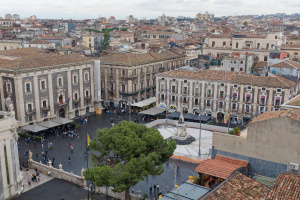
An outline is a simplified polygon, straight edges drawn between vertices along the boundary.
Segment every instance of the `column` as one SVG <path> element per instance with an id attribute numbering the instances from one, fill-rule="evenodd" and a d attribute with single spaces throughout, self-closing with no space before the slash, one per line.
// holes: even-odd
<path id="1" fill-rule="evenodd" d="M 54 118 L 55 113 L 54 112 L 54 108 L 55 110 L 54 106 L 53 91 L 54 93 L 53 89 L 52 72 L 50 71 L 48 71 L 48 87 L 49 97 L 48 101 L 49 99 L 48 103 L 50 107 L 50 118 Z M 56 100 L 55 101 L 56 103 Z"/>
<path id="2" fill-rule="evenodd" d="M 20 125 L 24 125 L 25 123 L 25 110 L 24 99 L 23 90 L 22 77 L 18 76 L 14 79 L 15 86 L 15 90 L 16 100 L 18 102 L 14 102 L 16 103 L 16 108 L 14 108 L 17 112 L 17 118 L 20 122 Z"/>
<path id="3" fill-rule="evenodd" d="M 2 111 L 6 111 L 6 109 L 4 101 L 5 97 L 4 96 L 4 88 L 7 88 L 5 87 L 7 86 L 3 85 L 3 80 L 1 75 L 0 77 L 0 91 L 1 103 Z"/>
<path id="4" fill-rule="evenodd" d="M 188 111 L 190 113 L 194 112 L 193 111 L 193 105 L 192 107 L 194 99 L 193 96 L 194 98 L 193 94 L 192 96 L 194 88 L 193 87 L 193 82 L 190 82 L 189 93 L 189 103 L 188 108 L 189 106 Z"/>
<path id="5" fill-rule="evenodd" d="M 90 93 L 89 93 L 91 96 L 90 102 L 91 106 L 91 108 L 93 108 L 91 111 L 92 112 L 94 111 L 94 106 L 95 94 L 94 89 L 95 91 L 95 87 L 94 87 L 96 83 L 95 84 L 96 79 L 94 79 L 94 71 L 95 65 L 94 61 L 91 65 L 90 70 L 90 78 L 89 76 L 90 80 L 89 79 L 90 83 Z M 101 74 L 100 77 L 97 77 L 101 80 Z M 101 92 L 101 87 L 100 90 Z M 97 94 L 98 96 L 98 91 Z M 101 81 L 99 82 L 101 83 Z"/>
<path id="6" fill-rule="evenodd" d="M 2 179 L 4 195 L 4 200 L 9 194 L 7 188 L 8 186 L 6 174 L 6 165 L 5 161 L 4 146 L 4 141 L 0 141 L 0 155 L 1 163 L 0 161 L 1 167 L 1 173 L 2 177 L 0 177 Z"/>
<path id="7" fill-rule="evenodd" d="M 239 93 L 240 97 L 239 106 L 238 110 L 239 108 L 239 113 L 243 115 L 245 113 L 241 113 L 243 109 L 244 104 L 243 100 L 245 99 L 245 90 L 244 92 L 245 87 L 243 86 L 241 86 L 240 95 Z M 251 97 L 254 98 L 254 96 Z M 252 95 L 254 95 L 253 93 Z"/>
<path id="8" fill-rule="evenodd" d="M 34 93 L 35 102 L 36 116 L 36 120 L 38 123 L 41 119 L 40 106 L 39 89 L 39 83 L 37 73 L 35 73 L 33 77 L 33 81 Z"/>
<path id="9" fill-rule="evenodd" d="M 68 97 L 65 97 L 66 101 L 71 95 L 70 101 L 68 103 L 68 111 L 66 111 L 66 117 L 67 115 L 69 119 L 70 118 L 75 117 L 72 114 L 73 110 L 73 106 L 72 99 L 73 101 L 72 85 L 72 81 L 71 68 L 68 68 L 67 71 L 67 84 L 68 82 L 67 88 L 68 92 L 67 90 Z M 66 96 L 66 93 L 65 94 Z"/>
<path id="10" fill-rule="evenodd" d="M 80 69 L 79 67 L 79 77 L 80 91 L 79 90 L 80 98 L 80 103 L 81 111 L 84 107 L 84 91 L 83 86 L 84 82 L 83 77 L 83 72 L 82 67 L 85 67 L 83 66 L 82 65 Z"/>
<path id="11" fill-rule="evenodd" d="M 9 175 L 10 185 L 14 185 L 12 184 L 16 181 L 14 181 L 13 172 L 13 165 L 12 161 L 11 152 L 10 140 L 7 138 L 5 142 L 6 146 L 6 150 L 7 160 Z"/>

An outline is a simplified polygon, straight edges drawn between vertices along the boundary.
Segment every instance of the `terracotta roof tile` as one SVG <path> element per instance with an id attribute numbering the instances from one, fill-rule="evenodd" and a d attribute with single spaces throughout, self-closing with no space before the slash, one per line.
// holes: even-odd
<path id="1" fill-rule="evenodd" d="M 193 170 L 200 173 L 206 174 L 224 179 L 226 179 L 236 170 L 242 167 L 246 167 L 248 166 L 248 162 L 235 159 L 222 156 L 216 155 L 214 159 L 204 160 Z"/>
<path id="2" fill-rule="evenodd" d="M 238 74 L 235 72 L 224 71 L 210 70 L 193 72 L 186 70 L 181 69 L 177 69 L 175 70 L 174 70 L 158 74 L 157 75 L 157 76 L 164 77 L 168 77 L 183 78 L 201 80 L 222 81 L 227 82 L 241 84 L 257 86 L 271 87 L 282 88 L 289 88 L 293 87 L 297 84 L 296 83 L 288 79 L 284 78 L 283 77 L 274 75 L 265 77 L 266 76 L 252 76 L 240 74 Z"/>
<path id="3" fill-rule="evenodd" d="M 272 111 L 268 111 L 263 113 L 255 119 L 254 120 L 250 122 L 250 124 L 252 123 L 259 122 L 271 119 L 279 118 L 285 116 L 290 118 L 296 121 L 300 122 L 300 109 L 291 109 L 289 110 Z"/>
<path id="4" fill-rule="evenodd" d="M 263 69 L 266 65 L 267 67 L 267 61 L 257 61 L 259 62 L 255 62 L 252 68 L 253 69 Z"/>
<path id="5" fill-rule="evenodd" d="M 300 106 L 300 95 L 297 96 L 289 101 L 289 102 L 286 103 L 286 105 L 296 106 Z"/>
<path id="6" fill-rule="evenodd" d="M 284 60 L 284 61 L 271 65 L 270 67 L 283 68 L 296 69 L 300 69 L 300 63 L 299 63 L 292 61 L 288 60 Z"/>
<path id="7" fill-rule="evenodd" d="M 205 200 L 222 200 L 226 199 L 235 200 L 263 200 L 269 190 L 268 188 L 240 173 L 241 172 L 236 172 L 236 174 L 231 178 L 219 187 L 218 187 L 212 191 L 211 191 L 209 195 Z"/>
<path id="8" fill-rule="evenodd" d="M 296 175 L 285 173 L 287 174 L 281 174 L 278 176 L 276 181 L 269 193 L 266 199 L 269 200 L 296 200 L 300 199 L 300 175 Z"/>
<path id="9" fill-rule="evenodd" d="M 36 55 L 47 52 L 49 51 L 38 48 L 32 47 L 28 47 L 30 48 L 13 49 L 12 50 L 0 51 L 0 55 L 7 56 L 23 57 L 26 56 Z"/>

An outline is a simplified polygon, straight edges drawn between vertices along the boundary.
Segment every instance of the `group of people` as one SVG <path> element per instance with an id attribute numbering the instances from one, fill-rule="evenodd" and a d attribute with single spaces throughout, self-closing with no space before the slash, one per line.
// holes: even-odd
<path id="1" fill-rule="evenodd" d="M 157 199 L 156 194 L 159 198 L 160 195 L 162 195 L 162 191 L 160 189 L 159 184 L 152 184 L 154 185 L 150 184 L 150 189 L 149 187 L 150 191 L 150 194 L 152 194 L 152 189 L 154 193 L 155 194 L 154 199 L 155 200 Z"/>
<path id="2" fill-rule="evenodd" d="M 35 172 L 36 173 L 30 174 L 30 178 L 28 178 L 28 185 L 31 186 L 31 182 L 40 182 L 40 177 L 41 177 L 37 170 L 37 169 L 36 167 Z"/>

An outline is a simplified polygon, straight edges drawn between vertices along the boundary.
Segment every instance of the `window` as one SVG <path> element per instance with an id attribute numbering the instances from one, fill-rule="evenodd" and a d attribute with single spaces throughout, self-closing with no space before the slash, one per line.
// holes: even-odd
<path id="1" fill-rule="evenodd" d="M 44 90 L 46 89 L 46 82 L 47 81 L 43 80 L 41 82 L 41 89 Z"/>
<path id="2" fill-rule="evenodd" d="M 45 100 L 43 100 L 42 103 L 43 108 L 47 107 L 47 101 Z"/>
<path id="3" fill-rule="evenodd" d="M 184 83 L 187 83 L 187 80 L 184 80 Z"/>
<path id="4" fill-rule="evenodd" d="M 110 83 L 110 90 L 113 91 L 114 87 L 113 83 Z"/>
<path id="5" fill-rule="evenodd" d="M 122 84 L 122 88 L 121 86 L 122 89 L 122 92 L 125 92 L 125 84 Z"/>
<path id="6" fill-rule="evenodd" d="M 234 61 L 234 64 L 236 64 L 236 61 Z"/>
<path id="7" fill-rule="evenodd" d="M 172 86 L 172 93 L 175 93 L 175 86 Z"/>
<path id="8" fill-rule="evenodd" d="M 231 67 L 231 71 L 234 71 L 234 67 Z"/>
<path id="9" fill-rule="evenodd" d="M 175 100 L 175 96 L 172 96 L 172 101 L 174 104 Z"/>
<path id="10" fill-rule="evenodd" d="M 260 106 L 259 109 L 260 113 L 266 112 L 265 111 L 265 107 L 264 106 Z"/>
<path id="11" fill-rule="evenodd" d="M 251 90 L 252 88 L 252 86 L 247 86 L 247 90 Z"/>
<path id="12" fill-rule="evenodd" d="M 78 98 L 78 93 L 74 93 L 74 99 L 77 100 Z"/>
<path id="13" fill-rule="evenodd" d="M 238 42 L 236 42 L 236 48 L 238 48 Z"/>
<path id="14" fill-rule="evenodd" d="M 133 74 L 136 75 L 137 73 L 136 74 L 136 69 L 134 69 Z"/>
<path id="15" fill-rule="evenodd" d="M 164 94 L 161 94 L 161 101 L 164 101 Z"/>
<path id="16" fill-rule="evenodd" d="M 27 106 L 27 110 L 30 112 L 32 112 L 32 104 L 28 104 Z"/>
<path id="17" fill-rule="evenodd" d="M 48 112 L 46 111 L 44 111 L 43 114 L 44 117 L 47 117 L 48 116 Z"/>
<path id="18" fill-rule="evenodd" d="M 141 82 L 141 89 L 145 88 L 144 87 L 143 82 Z"/>
<path id="19" fill-rule="evenodd" d="M 237 104 L 236 103 L 232 103 L 232 110 L 235 111 L 237 110 Z"/>
<path id="20" fill-rule="evenodd" d="M 245 105 L 245 111 L 246 113 L 250 113 L 250 105 Z"/>
<path id="21" fill-rule="evenodd" d="M 211 101 L 209 100 L 208 99 L 206 104 L 208 108 L 209 107 L 211 106 Z"/>
<path id="22" fill-rule="evenodd" d="M 87 89 L 85 95 L 87 97 L 89 97 L 89 91 Z"/>
<path id="23" fill-rule="evenodd" d="M 238 88 L 238 85 L 236 84 L 235 83 L 233 87 L 235 88 Z"/>
<path id="24" fill-rule="evenodd" d="M 240 61 L 240 64 L 243 64 L 243 61 Z"/>
<path id="25" fill-rule="evenodd" d="M 186 95 L 187 93 L 187 87 L 184 87 L 183 90 L 183 94 Z"/>
<path id="26" fill-rule="evenodd" d="M 223 99 L 224 97 L 224 91 L 220 91 L 220 99 Z"/>
<path id="27" fill-rule="evenodd" d="M 230 47 L 232 47 L 232 43 L 230 43 Z"/>
<path id="28" fill-rule="evenodd" d="M 251 94 L 246 94 L 246 102 L 249 103 L 251 102 Z"/>
<path id="29" fill-rule="evenodd" d="M 165 91 L 164 90 L 164 84 L 161 84 L 161 92 Z"/>
<path id="30" fill-rule="evenodd" d="M 11 83 L 8 83 L 7 81 L 6 86 L 6 90 L 9 94 L 12 90 L 11 87 Z"/>
<path id="31" fill-rule="evenodd" d="M 134 91 L 137 91 L 137 88 L 135 83 L 134 86 Z"/>
<path id="32" fill-rule="evenodd" d="M 85 73 L 84 76 L 85 81 L 89 81 L 89 73 Z"/>
<path id="33" fill-rule="evenodd" d="M 294 58 L 298 58 L 298 53 L 294 53 Z"/>
<path id="34" fill-rule="evenodd" d="M 215 41 L 212 41 L 212 47 L 216 46 L 215 45 Z"/>
<path id="35" fill-rule="evenodd" d="M 207 97 L 211 97 L 211 90 L 209 90 L 211 89 L 207 90 Z"/>
<path id="36" fill-rule="evenodd" d="M 63 86 L 63 83 L 62 78 L 58 78 L 58 86 Z"/>
<path id="37" fill-rule="evenodd" d="M 223 102 L 219 102 L 219 108 L 222 109 L 223 107 Z"/>
<path id="38" fill-rule="evenodd" d="M 26 92 L 28 92 L 26 93 L 31 92 L 31 84 L 30 83 L 26 83 Z"/>
<path id="39" fill-rule="evenodd" d="M 122 70 L 122 74 L 124 77 L 125 73 L 125 70 L 123 68 Z"/>
<path id="40" fill-rule="evenodd" d="M 250 48 L 250 44 L 246 44 L 246 48 Z"/>
<path id="41" fill-rule="evenodd" d="M 226 42 L 224 40 L 223 45 L 224 46 L 226 46 Z"/>
<path id="42" fill-rule="evenodd" d="M 261 91 L 266 91 L 266 89 L 267 88 L 263 87 L 262 86 Z"/>
<path id="43" fill-rule="evenodd" d="M 185 97 L 183 97 L 183 103 L 187 103 L 187 98 Z"/>
<path id="44" fill-rule="evenodd" d="M 113 75 L 113 68 L 110 68 L 110 75 Z"/>
<path id="45" fill-rule="evenodd" d="M 260 104 L 265 104 L 266 100 L 265 101 L 265 97 L 266 96 L 262 95 L 260 97 Z"/>
<path id="46" fill-rule="evenodd" d="M 222 86 L 220 87 L 224 87 L 224 83 L 219 84 Z"/>
<path id="47" fill-rule="evenodd" d="M 275 36 L 275 39 L 279 38 L 277 37 L 279 36 Z"/>
<path id="48" fill-rule="evenodd" d="M 243 68 L 240 68 L 240 71 L 243 71 Z"/>
<path id="49" fill-rule="evenodd" d="M 195 88 L 195 95 L 198 96 L 199 96 L 199 88 Z"/>
<path id="50" fill-rule="evenodd" d="M 150 86 L 150 82 L 151 81 L 147 80 L 147 88 L 151 87 Z"/>
<path id="51" fill-rule="evenodd" d="M 74 84 L 78 83 L 77 76 L 78 75 L 74 75 L 73 78 L 73 84 Z"/>
<path id="52" fill-rule="evenodd" d="M 198 105 L 199 104 L 199 100 L 197 99 L 195 99 L 195 105 Z"/>
<path id="53" fill-rule="evenodd" d="M 275 97 L 275 106 L 280 106 L 280 103 L 281 97 L 277 97 L 279 96 Z"/>
<path id="54" fill-rule="evenodd" d="M 277 93 L 281 93 L 282 92 L 281 88 L 278 88 L 277 91 Z"/>

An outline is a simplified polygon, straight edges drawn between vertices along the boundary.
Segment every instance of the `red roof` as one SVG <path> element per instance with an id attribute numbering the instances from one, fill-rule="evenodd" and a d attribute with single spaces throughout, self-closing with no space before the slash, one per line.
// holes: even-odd
<path id="1" fill-rule="evenodd" d="M 216 155 L 214 159 L 204 160 L 193 170 L 200 173 L 205 174 L 224 179 L 226 179 L 236 170 L 242 167 L 246 167 L 248 166 L 248 162 L 222 156 Z"/>
<path id="2" fill-rule="evenodd" d="M 276 199 L 285 200 L 293 200 L 300 199 L 300 175 L 296 175 L 285 173 L 287 174 L 280 174 L 277 178 L 275 183 L 269 193 L 266 199 L 269 200 L 278 200 Z"/>

